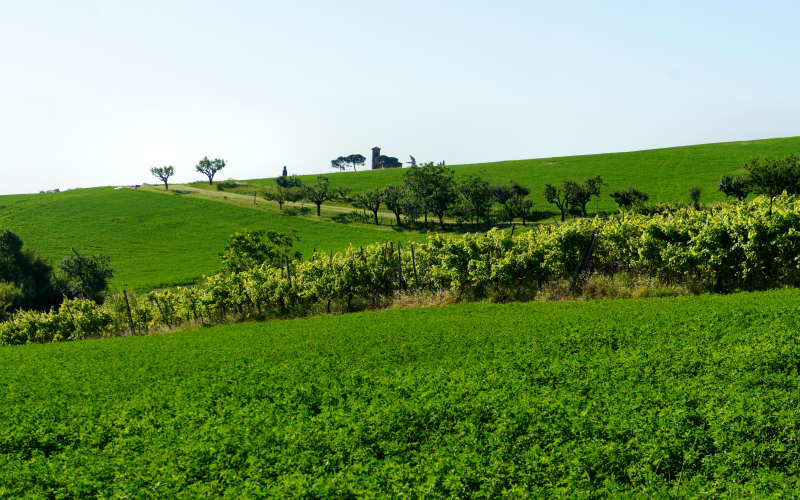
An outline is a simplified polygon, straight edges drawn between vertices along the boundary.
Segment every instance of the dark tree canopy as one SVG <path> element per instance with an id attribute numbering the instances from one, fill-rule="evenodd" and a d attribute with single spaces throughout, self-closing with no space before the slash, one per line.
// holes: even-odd
<path id="1" fill-rule="evenodd" d="M 8 297 L 15 296 L 15 303 L 8 308 L 46 309 L 58 304 L 60 300 L 60 295 L 53 281 L 53 268 L 33 250 L 24 248 L 22 240 L 14 233 L 5 229 L 0 231 L 0 283 L 6 283 L 6 292 Z M 17 291 L 10 291 L 11 286 Z"/>
<path id="2" fill-rule="evenodd" d="M 216 173 L 223 169 L 226 165 L 225 161 L 221 159 L 217 159 L 211 160 L 206 156 L 196 165 L 195 170 L 207 176 L 209 181 L 209 184 L 213 184 L 213 179 Z"/>
<path id="3" fill-rule="evenodd" d="M 404 212 L 410 219 L 416 219 L 421 215 L 425 217 L 425 223 L 430 212 L 438 217 L 440 224 L 443 224 L 444 216 L 457 199 L 454 177 L 454 172 L 443 165 L 435 165 L 430 162 L 419 166 L 411 167 L 404 172 L 403 181 L 409 196 L 406 201 Z"/>
<path id="4" fill-rule="evenodd" d="M 73 251 L 74 255 L 66 258 L 61 262 L 58 273 L 33 250 L 24 248 L 21 239 L 11 231 L 0 229 L 0 318 L 5 316 L 18 309 L 45 310 L 60 304 L 63 297 L 74 298 L 83 298 L 102 303 L 109 279 L 113 276 L 107 256 L 99 255 L 84 257 Z"/>
<path id="5" fill-rule="evenodd" d="M 691 205 L 692 203 L 693 208 L 698 209 L 700 208 L 700 201 L 702 190 L 700 186 L 690 186 L 688 193 L 688 195 Z"/>
<path id="6" fill-rule="evenodd" d="M 253 231 L 237 232 L 229 238 L 228 242 L 220 255 L 224 270 L 235 273 L 254 268 L 266 263 L 274 267 L 282 267 L 285 258 L 300 259 L 302 254 L 292 249 L 296 236 L 278 232 L 259 230 Z"/>
<path id="7" fill-rule="evenodd" d="M 734 177 L 729 175 L 723 175 L 717 187 L 727 197 L 733 197 L 740 201 L 746 199 L 752 189 L 746 179 L 742 176 L 738 176 Z"/>
<path id="8" fill-rule="evenodd" d="M 400 162 L 398 158 L 384 155 L 380 155 L 378 158 L 378 168 L 384 169 L 395 168 L 402 168 L 402 162 Z"/>
<path id="9" fill-rule="evenodd" d="M 587 204 L 593 196 L 598 196 L 603 182 L 602 178 L 600 175 L 587 179 L 584 184 L 580 184 L 574 181 L 567 180 L 563 182 L 562 189 L 568 205 L 580 210 L 582 216 L 587 216 Z"/>
<path id="10" fill-rule="evenodd" d="M 304 198 L 315 204 L 317 208 L 317 216 L 321 216 L 321 206 L 324 202 L 341 197 L 345 192 L 341 189 L 337 189 L 329 187 L 329 179 L 323 176 L 319 176 L 316 184 L 306 186 L 303 191 Z"/>
<path id="11" fill-rule="evenodd" d="M 511 180 L 508 185 L 493 186 L 492 191 L 493 199 L 503 206 L 503 214 L 506 220 L 510 223 L 515 217 L 520 217 L 524 225 L 529 216 L 533 203 L 529 200 L 524 199 L 530 193 L 529 189 Z"/>
<path id="12" fill-rule="evenodd" d="M 784 192 L 788 194 L 800 194 L 800 157 L 793 154 L 784 158 L 776 159 L 754 159 L 747 163 L 745 167 L 749 174 L 748 183 L 755 193 L 768 196 L 770 200 L 770 213 L 771 213 L 774 198 Z"/>
<path id="13" fill-rule="evenodd" d="M 629 186 L 627 189 L 614 191 L 610 195 L 619 207 L 627 210 L 634 206 L 645 202 L 650 198 L 647 194 Z"/>
<path id="14" fill-rule="evenodd" d="M 340 156 L 335 159 L 331 161 L 331 168 L 341 171 L 344 171 L 347 165 L 346 162 L 346 157 L 342 156 Z"/>
<path id="15" fill-rule="evenodd" d="M 396 216 L 396 222 L 398 226 L 402 226 L 401 215 L 405 213 L 405 201 L 409 195 L 405 186 L 390 185 L 383 188 L 383 200 L 388 210 L 389 210 Z"/>
<path id="16" fill-rule="evenodd" d="M 276 184 L 281 187 L 298 187 L 296 188 L 302 187 L 302 183 L 301 178 L 295 175 L 289 176 L 281 176 L 276 178 Z"/>
<path id="17" fill-rule="evenodd" d="M 286 202 L 295 202 L 302 198 L 302 192 L 300 187 L 280 185 L 280 184 L 276 187 L 268 190 L 262 195 L 266 200 L 278 202 L 279 206 L 279 209 L 282 210 L 283 206 Z"/>
<path id="18" fill-rule="evenodd" d="M 360 154 L 352 154 L 345 156 L 341 156 L 331 161 L 331 167 L 338 170 L 343 171 L 348 167 L 353 169 L 355 172 L 359 166 L 363 166 L 366 162 L 366 158 Z"/>
<path id="19" fill-rule="evenodd" d="M 456 190 L 458 194 L 458 203 L 462 218 L 475 217 L 475 222 L 479 224 L 481 220 L 488 222 L 489 211 L 494 200 L 493 195 L 493 191 L 486 179 L 476 175 L 468 175 L 459 180 Z"/>
<path id="20" fill-rule="evenodd" d="M 560 210 L 561 216 L 561 221 L 564 222 L 567 210 L 569 206 L 566 196 L 562 189 L 561 189 L 549 183 L 544 185 L 543 196 L 547 202 L 556 206 Z"/>
<path id="21" fill-rule="evenodd" d="M 59 266 L 61 274 L 59 278 L 65 295 L 69 298 L 81 298 L 91 300 L 99 304 L 103 302 L 105 293 L 108 288 L 108 282 L 113 276 L 109 257 L 104 255 L 94 255 L 87 257 L 81 255 L 73 249 L 73 255 L 64 259 Z"/>
<path id="22" fill-rule="evenodd" d="M 373 189 L 367 190 L 357 194 L 355 197 L 354 204 L 357 208 L 362 208 L 370 211 L 373 215 L 375 224 L 380 225 L 378 214 L 384 197 L 384 191 L 378 187 Z"/>
<path id="23" fill-rule="evenodd" d="M 528 192 L 527 188 L 523 188 L 524 191 L 516 191 L 512 197 L 508 201 L 505 206 L 506 216 L 509 222 L 516 217 L 520 217 L 524 226 L 527 220 L 532 216 L 533 201 L 525 198 L 527 196 Z"/>

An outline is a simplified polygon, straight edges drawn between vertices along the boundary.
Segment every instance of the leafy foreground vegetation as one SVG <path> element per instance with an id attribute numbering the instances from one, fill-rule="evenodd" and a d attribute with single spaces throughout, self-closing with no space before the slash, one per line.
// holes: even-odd
<path id="1" fill-rule="evenodd" d="M 177 189 L 170 195 L 141 191 L 94 188 L 50 194 L 0 196 L 0 227 L 9 229 L 21 237 L 27 247 L 37 249 L 43 257 L 55 262 L 72 253 L 72 247 L 83 254 L 103 253 L 109 257 L 114 276 L 110 283 L 111 289 L 125 288 L 142 291 L 169 285 L 192 283 L 217 269 L 220 251 L 232 233 L 246 229 L 263 229 L 298 235 L 299 239 L 295 246 L 303 255 L 310 255 L 314 248 L 321 250 L 341 250 L 351 244 L 357 245 L 388 240 L 403 240 L 420 236 L 415 233 L 403 233 L 314 221 L 184 196 Z"/>
<path id="2" fill-rule="evenodd" d="M 0 496 L 238 496 L 253 495 L 337 497 L 374 496 L 510 497 L 572 494 L 600 497 L 623 493 L 638 495 L 795 495 L 800 485 L 800 392 L 798 290 L 657 299 L 493 305 L 469 304 L 223 326 L 176 334 L 0 348 Z"/>
<path id="3" fill-rule="evenodd" d="M 751 290 L 800 285 L 800 198 L 784 195 L 773 202 L 762 197 L 746 203 L 730 203 L 708 211 L 688 209 L 649 217 L 629 213 L 620 218 L 575 220 L 556 226 L 540 227 L 515 235 L 494 229 L 485 234 L 429 235 L 426 241 L 403 251 L 399 246 L 374 244 L 335 254 L 316 253 L 308 260 L 281 259 L 282 246 L 273 247 L 271 259 L 254 261 L 235 251 L 227 269 L 208 277 L 198 286 L 167 289 L 133 297 L 115 295 L 102 306 L 67 301 L 59 310 L 45 313 L 21 311 L 0 325 L 0 344 L 16 344 L 164 330 L 189 325 L 315 314 L 385 307 L 400 295 L 446 294 L 458 301 L 492 300 L 501 301 L 534 299 L 541 291 L 571 282 L 574 288 L 594 269 L 596 287 L 614 287 L 613 279 L 621 275 L 693 292 Z M 588 259 L 591 247 L 596 253 Z"/>

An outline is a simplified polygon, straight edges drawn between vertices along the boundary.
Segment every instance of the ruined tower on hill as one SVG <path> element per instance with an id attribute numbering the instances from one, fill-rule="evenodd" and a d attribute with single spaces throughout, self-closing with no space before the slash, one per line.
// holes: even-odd
<path id="1" fill-rule="evenodd" d="M 380 147 L 376 146 L 372 148 L 371 170 L 372 169 L 377 169 L 381 168 L 380 163 Z"/>

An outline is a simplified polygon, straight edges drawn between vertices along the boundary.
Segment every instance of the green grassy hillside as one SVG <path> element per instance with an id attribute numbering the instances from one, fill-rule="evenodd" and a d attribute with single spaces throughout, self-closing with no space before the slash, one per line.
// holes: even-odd
<path id="1" fill-rule="evenodd" d="M 798 290 L 750 294 L 582 303 L 474 304 L 234 325 L 151 337 L 109 339 L 0 348 L 0 496 L 68 497 L 177 496 L 371 497 L 386 496 L 428 497 L 613 496 L 796 496 L 800 484 L 800 387 Z"/>
<path id="2" fill-rule="evenodd" d="M 497 162 L 454 166 L 458 174 L 484 174 L 496 183 L 505 183 L 512 179 L 530 188 L 537 209 L 543 209 L 547 206 L 541 194 L 545 183 L 560 184 L 563 179 L 583 180 L 597 174 L 602 175 L 606 183 L 598 205 L 592 200 L 590 209 L 611 210 L 617 209 L 608 193 L 617 189 L 633 186 L 649 194 L 652 201 L 686 202 L 689 186 L 698 185 L 703 189 L 702 202 L 722 201 L 723 197 L 717 190 L 717 183 L 723 174 L 740 172 L 747 159 L 760 156 L 777 157 L 800 152 L 800 137 L 708 144 L 629 152 Z M 333 186 L 346 186 L 357 192 L 372 187 L 400 183 L 402 176 L 402 169 L 337 173 L 325 173 Z M 247 182 L 273 184 L 273 179 L 260 179 Z M 304 182 L 315 182 L 316 175 L 303 176 Z"/>
<path id="3" fill-rule="evenodd" d="M 358 245 L 386 240 L 398 241 L 421 237 L 416 233 L 399 233 L 388 227 L 349 225 L 297 216 L 282 215 L 271 210 L 259 210 L 182 195 L 175 191 L 170 194 L 105 188 L 93 188 L 50 194 L 0 196 L 0 227 L 10 229 L 21 236 L 26 246 L 35 249 L 55 263 L 71 253 L 71 247 L 83 253 L 103 253 L 110 256 L 115 275 L 112 286 L 144 290 L 166 285 L 190 282 L 217 269 L 219 265 L 218 255 L 233 232 L 248 229 L 264 229 L 290 233 L 295 231 L 301 240 L 295 244 L 304 255 L 309 255 L 314 248 L 322 250 L 340 250 L 351 244 Z"/>

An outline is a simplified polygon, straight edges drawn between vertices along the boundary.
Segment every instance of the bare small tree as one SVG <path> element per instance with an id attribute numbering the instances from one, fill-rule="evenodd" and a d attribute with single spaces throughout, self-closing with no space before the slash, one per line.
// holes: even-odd
<path id="1" fill-rule="evenodd" d="M 164 185 L 166 190 L 168 190 L 168 179 L 174 175 L 174 167 L 170 166 L 165 166 L 161 167 L 154 167 L 150 169 L 151 174 L 159 179 Z"/>
<path id="2" fill-rule="evenodd" d="M 336 199 L 344 195 L 344 190 L 341 188 L 330 188 L 328 178 L 323 176 L 318 176 L 318 180 L 316 184 L 305 186 L 303 190 L 303 197 L 316 205 L 317 211 L 317 216 L 321 216 L 321 206 L 324 202 Z"/>

